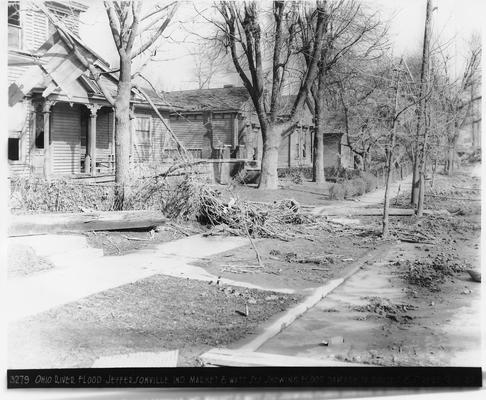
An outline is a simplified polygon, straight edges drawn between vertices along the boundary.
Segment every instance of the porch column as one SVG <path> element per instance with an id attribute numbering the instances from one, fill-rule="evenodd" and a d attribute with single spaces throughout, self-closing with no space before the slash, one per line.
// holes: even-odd
<path id="1" fill-rule="evenodd" d="M 97 113 L 101 106 L 96 104 L 90 104 L 86 105 L 90 112 L 90 122 L 88 126 L 88 157 L 90 158 L 85 161 L 86 163 L 90 162 L 90 171 L 92 176 L 96 176 L 96 127 Z"/>
<path id="2" fill-rule="evenodd" d="M 46 100 L 43 105 L 42 109 L 44 120 L 44 176 L 46 180 L 50 179 L 51 173 L 51 167 L 52 163 L 51 161 L 51 157 L 50 134 L 50 118 L 51 108 L 55 103 L 54 101 Z"/>

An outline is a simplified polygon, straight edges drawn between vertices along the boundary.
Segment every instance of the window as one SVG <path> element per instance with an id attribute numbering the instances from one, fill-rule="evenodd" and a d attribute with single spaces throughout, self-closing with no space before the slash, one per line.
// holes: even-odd
<path id="1" fill-rule="evenodd" d="M 18 138 L 8 138 L 8 159 L 11 161 L 19 161 L 20 159 L 20 139 Z"/>
<path id="2" fill-rule="evenodd" d="M 8 4 L 8 46 L 11 48 L 17 48 L 17 49 L 21 47 L 21 39 L 20 16 L 20 3 L 17 1 L 9 1 Z"/>
<path id="3" fill-rule="evenodd" d="M 150 124 L 151 119 L 150 116 L 137 116 L 135 124 L 135 137 L 133 138 L 133 142 L 135 154 L 135 157 L 140 161 L 146 160 L 150 158 L 151 145 Z"/>
<path id="4" fill-rule="evenodd" d="M 9 1 L 8 4 L 8 24 L 20 27 L 20 12 L 19 14 L 20 8 L 20 3 L 17 1 Z"/>
<path id="5" fill-rule="evenodd" d="M 150 117 L 136 117 L 136 130 L 137 138 L 146 143 L 150 143 Z"/>

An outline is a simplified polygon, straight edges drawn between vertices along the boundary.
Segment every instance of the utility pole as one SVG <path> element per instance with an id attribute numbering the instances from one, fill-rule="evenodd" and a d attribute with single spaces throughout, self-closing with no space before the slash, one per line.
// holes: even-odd
<path id="1" fill-rule="evenodd" d="M 431 22 L 433 9 L 432 0 L 427 0 L 426 14 L 424 34 L 423 51 L 421 70 L 421 75 L 419 93 L 419 97 L 417 122 L 413 171 L 412 185 L 411 202 L 416 209 L 419 203 L 419 192 L 422 184 L 421 173 L 421 168 L 422 164 L 425 160 L 425 148 L 426 128 L 424 123 L 424 141 L 421 140 L 421 130 L 422 124 L 425 120 L 425 112 L 426 100 L 423 99 L 426 88 L 429 75 L 429 61 L 430 53 L 429 49 L 430 45 L 431 29 Z"/>
<path id="2" fill-rule="evenodd" d="M 394 68 L 396 75 L 396 80 L 393 89 L 395 89 L 395 95 L 393 108 L 393 112 L 390 129 L 391 129 L 390 137 L 386 149 L 386 174 L 385 185 L 384 206 L 382 224 L 382 237 L 386 238 L 389 233 L 389 188 L 391 184 L 391 170 L 393 163 L 393 154 L 395 145 L 396 137 L 397 114 L 398 106 L 400 78 L 401 67 L 403 59 L 401 59 L 399 65 Z"/>

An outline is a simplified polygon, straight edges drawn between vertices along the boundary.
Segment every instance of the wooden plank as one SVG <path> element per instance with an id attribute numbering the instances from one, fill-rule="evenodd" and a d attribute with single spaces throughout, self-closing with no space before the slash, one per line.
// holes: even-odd
<path id="1" fill-rule="evenodd" d="M 152 211 L 106 211 L 102 212 L 76 213 L 41 214 L 31 215 L 12 215 L 8 231 L 8 236 L 22 236 L 55 233 L 109 230 L 116 230 L 140 228 L 146 228 L 160 225 L 165 223 L 167 219 L 160 212 Z"/>
<path id="2" fill-rule="evenodd" d="M 366 366 L 362 364 L 350 363 L 340 361 L 317 359 L 302 357 L 256 352 L 215 348 L 210 350 L 199 357 L 202 363 L 217 366 L 242 367 L 282 366 Z"/>
<path id="3" fill-rule="evenodd" d="M 350 215 L 357 216 L 383 216 L 383 208 L 372 208 L 368 209 L 364 208 L 334 208 L 318 207 L 307 209 L 303 207 L 302 214 L 308 214 L 326 216 L 346 216 Z M 389 210 L 389 216 L 411 216 L 415 214 L 414 209 L 403 209 L 393 208 Z M 435 212 L 424 212 L 424 214 L 431 214 Z"/>

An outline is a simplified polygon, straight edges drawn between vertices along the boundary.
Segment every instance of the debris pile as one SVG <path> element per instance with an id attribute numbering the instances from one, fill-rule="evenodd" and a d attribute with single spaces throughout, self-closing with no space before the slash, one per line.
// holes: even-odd
<path id="1" fill-rule="evenodd" d="M 451 258 L 446 254 L 441 254 L 436 255 L 432 260 L 415 260 L 413 263 L 407 260 L 406 262 L 408 269 L 404 275 L 405 280 L 410 283 L 410 284 L 427 288 L 432 291 L 440 291 L 440 285 L 445 282 L 447 277 L 451 277 L 466 270 L 465 266 L 458 263 Z"/>
<path id="2" fill-rule="evenodd" d="M 361 306 L 357 306 L 353 309 L 360 312 L 366 312 L 393 320 L 393 321 L 402 323 L 413 319 L 414 318 L 406 313 L 417 308 L 417 307 L 411 304 L 400 304 L 392 303 L 389 299 L 385 298 L 377 297 L 365 297 L 364 299 L 369 300 L 368 304 Z"/>
<path id="3" fill-rule="evenodd" d="M 296 224 L 300 225 L 306 222 L 312 222 L 312 217 L 301 213 L 299 204 L 293 200 L 283 200 L 270 205 L 252 203 L 240 200 L 234 197 L 227 202 L 224 201 L 220 192 L 207 186 L 199 187 L 199 192 L 197 201 L 198 207 L 196 218 L 200 223 L 214 227 L 224 228 L 222 230 L 232 234 L 266 238 L 276 238 L 288 240 L 295 236 L 284 226 L 290 224 Z"/>

